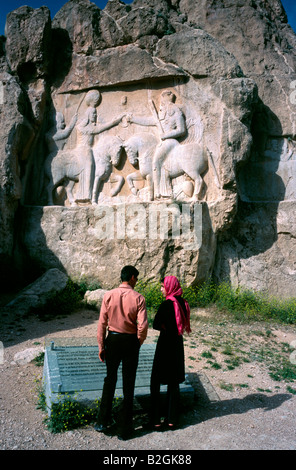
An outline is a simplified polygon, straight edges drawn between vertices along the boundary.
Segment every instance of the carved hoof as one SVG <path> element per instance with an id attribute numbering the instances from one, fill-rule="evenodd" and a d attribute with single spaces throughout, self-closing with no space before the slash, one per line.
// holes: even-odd
<path id="1" fill-rule="evenodd" d="M 99 204 L 95 201 L 92 201 L 91 203 L 92 205 L 96 206 Z"/>
<path id="2" fill-rule="evenodd" d="M 137 196 L 138 192 L 139 191 L 135 188 L 131 188 L 131 193 L 136 196 Z"/>
<path id="3" fill-rule="evenodd" d="M 198 196 L 194 196 L 190 199 L 190 203 L 192 204 L 196 203 L 200 203 L 199 198 L 198 200 Z"/>
<path id="4" fill-rule="evenodd" d="M 70 205 L 72 206 L 70 207 L 77 207 L 78 205 L 75 201 L 73 203 L 72 201 Z"/>

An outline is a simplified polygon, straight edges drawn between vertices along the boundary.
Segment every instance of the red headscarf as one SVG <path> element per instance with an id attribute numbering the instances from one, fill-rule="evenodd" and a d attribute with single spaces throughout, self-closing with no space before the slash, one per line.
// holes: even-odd
<path id="1" fill-rule="evenodd" d="M 174 276 L 166 276 L 164 279 L 164 287 L 166 291 L 166 300 L 172 300 L 174 303 L 175 314 L 178 331 L 178 334 L 181 335 L 184 333 L 184 329 L 188 334 L 191 332 L 190 325 L 190 310 L 188 302 L 183 298 L 185 305 L 187 314 L 186 315 L 177 299 L 176 300 L 175 296 L 182 296 L 183 292 L 178 279 Z"/>

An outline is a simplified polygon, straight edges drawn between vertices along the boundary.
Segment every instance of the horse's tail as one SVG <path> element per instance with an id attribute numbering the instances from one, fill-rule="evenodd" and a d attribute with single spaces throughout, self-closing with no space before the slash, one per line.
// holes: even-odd
<path id="1" fill-rule="evenodd" d="M 217 185 L 218 189 L 221 189 L 221 184 L 220 182 L 218 173 L 214 162 L 212 154 L 208 148 L 207 149 L 208 159 L 211 166 L 214 172 L 216 187 Z"/>

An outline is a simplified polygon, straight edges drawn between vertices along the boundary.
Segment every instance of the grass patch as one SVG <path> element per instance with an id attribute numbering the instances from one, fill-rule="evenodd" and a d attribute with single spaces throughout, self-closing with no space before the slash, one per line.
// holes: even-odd
<path id="1" fill-rule="evenodd" d="M 201 353 L 201 356 L 204 358 L 213 358 L 213 354 L 209 351 L 205 351 Z"/>
<path id="2" fill-rule="evenodd" d="M 211 306 L 215 306 L 220 311 L 231 313 L 235 319 L 247 321 L 273 320 L 289 324 L 296 324 L 296 298 L 284 299 L 280 299 L 268 296 L 260 292 L 256 292 L 246 288 L 240 287 L 234 288 L 229 282 L 224 282 L 217 284 L 209 281 L 197 286 L 188 286 L 182 285 L 183 295 L 188 302 L 191 308 L 203 308 Z M 160 283 L 140 280 L 137 285 L 137 291 L 144 295 L 150 316 L 156 311 L 161 303 L 164 299 L 160 291 Z"/>
<path id="3" fill-rule="evenodd" d="M 271 364 L 269 368 L 271 378 L 276 381 L 281 381 L 290 382 L 296 380 L 296 366 L 290 362 L 290 361 L 285 358 L 282 358 L 281 362 L 278 364 L 272 365 Z"/>
<path id="4" fill-rule="evenodd" d="M 241 365 L 241 359 L 238 357 L 233 357 L 235 358 L 228 359 L 224 361 L 226 363 L 227 367 L 229 370 L 233 370 L 237 367 Z"/>
<path id="5" fill-rule="evenodd" d="M 39 367 L 43 367 L 44 363 L 44 358 L 45 354 L 46 353 L 42 352 L 31 361 L 35 364 L 35 365 Z"/>
<path id="6" fill-rule="evenodd" d="M 261 293 L 240 287 L 236 288 L 225 282 L 218 284 L 211 282 L 205 282 L 198 286 L 188 286 L 182 285 L 183 293 L 184 298 L 188 301 L 190 308 L 202 308 L 214 306 L 220 312 L 231 314 L 233 318 L 242 321 L 249 321 L 272 320 L 282 322 L 288 324 L 296 324 L 296 298 L 286 299 L 280 299 L 269 297 Z M 83 306 L 88 307 L 83 300 L 86 291 L 100 288 L 98 283 L 89 281 L 82 279 L 77 282 L 69 279 L 67 284 L 64 290 L 51 297 L 44 306 L 33 309 L 32 313 L 37 314 L 40 319 L 45 320 L 52 318 L 54 316 L 62 316 L 67 315 Z M 148 314 L 148 318 L 150 326 L 152 325 L 154 316 L 157 310 L 164 299 L 160 289 L 160 282 L 147 281 L 142 279 L 137 282 L 136 290 L 145 297 Z"/>
<path id="7" fill-rule="evenodd" d="M 222 283 L 214 287 L 215 293 L 213 296 L 213 301 L 218 310 L 223 310 L 231 313 L 237 318 L 241 320 L 274 320 L 289 324 L 296 324 L 296 298 L 284 299 L 280 299 L 268 296 L 260 292 L 256 292 L 242 287 L 234 288 L 228 283 Z"/>
<path id="8" fill-rule="evenodd" d="M 223 381 L 219 383 L 219 385 L 222 390 L 229 391 L 233 391 L 233 384 L 227 383 Z"/>
<path id="9" fill-rule="evenodd" d="M 216 362 L 212 362 L 208 361 L 212 364 L 211 365 L 212 368 L 217 370 L 222 369 L 222 366 L 218 363 Z"/>

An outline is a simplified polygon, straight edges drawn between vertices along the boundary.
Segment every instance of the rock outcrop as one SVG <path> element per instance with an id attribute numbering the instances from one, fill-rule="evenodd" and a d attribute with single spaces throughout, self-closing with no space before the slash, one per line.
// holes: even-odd
<path id="1" fill-rule="evenodd" d="M 62 272 L 56 268 L 51 268 L 38 279 L 26 287 L 10 302 L 5 306 L 5 314 L 15 313 L 22 315 L 28 314 L 33 309 L 37 309 L 45 305 L 48 300 L 58 293 L 64 290 L 68 281 L 68 277 Z"/>
<path id="2" fill-rule="evenodd" d="M 21 7 L 8 15 L 0 64 L 4 103 L 0 105 L 1 121 L 0 133 L 1 247 L 2 273 L 12 266 L 28 281 L 50 268 L 60 268 L 70 276 L 96 278 L 105 289 L 117 285 L 122 264 L 136 264 L 143 277 L 154 279 L 169 273 L 178 275 L 185 283 L 198 283 L 211 276 L 260 289 L 292 295 L 296 284 L 296 260 L 293 247 L 296 187 L 295 146 L 295 106 L 292 94 L 296 84 L 295 63 L 296 36 L 287 23 L 287 18 L 280 0 L 254 1 L 135 0 L 129 6 L 118 0 L 109 0 L 103 11 L 88 0 L 69 0 L 52 20 L 48 8 Z M 193 241 L 186 239 L 184 227 L 187 215 L 191 221 L 190 232 Z M 163 215 L 153 220 L 153 207 Z M 261 231 L 262 219 L 267 228 Z"/>

